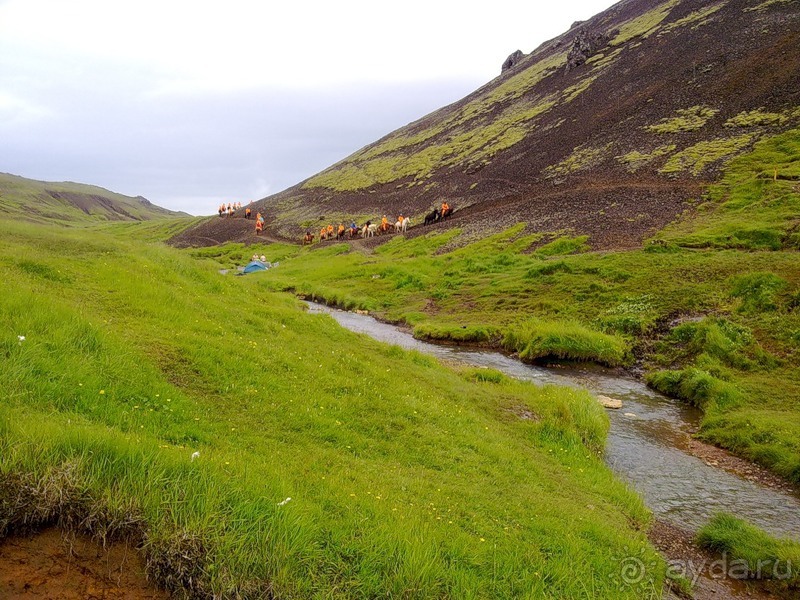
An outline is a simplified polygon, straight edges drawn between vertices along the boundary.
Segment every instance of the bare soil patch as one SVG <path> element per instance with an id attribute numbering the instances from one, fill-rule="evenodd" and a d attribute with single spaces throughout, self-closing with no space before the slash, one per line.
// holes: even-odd
<path id="1" fill-rule="evenodd" d="M 170 597 L 166 592 L 156 589 L 146 578 L 144 560 L 135 549 L 125 543 L 112 543 L 104 547 L 87 536 L 68 534 L 56 528 L 49 528 L 30 536 L 11 537 L 0 541 L 0 597 L 4 600 L 165 600 Z"/>

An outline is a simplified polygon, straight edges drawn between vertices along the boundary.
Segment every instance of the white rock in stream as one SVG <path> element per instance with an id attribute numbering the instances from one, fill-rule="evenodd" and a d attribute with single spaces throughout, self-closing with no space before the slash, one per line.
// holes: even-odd
<path id="1" fill-rule="evenodd" d="M 597 395 L 596 397 L 597 399 L 603 407 L 611 409 L 622 409 L 622 401 L 618 399 L 602 395 Z"/>

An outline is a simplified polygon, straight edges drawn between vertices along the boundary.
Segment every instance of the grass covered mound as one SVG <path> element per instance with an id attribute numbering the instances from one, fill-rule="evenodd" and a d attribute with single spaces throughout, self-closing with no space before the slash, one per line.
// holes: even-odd
<path id="1" fill-rule="evenodd" d="M 194 597 L 214 596 L 332 598 L 502 598 L 547 597 L 638 598 L 658 595 L 664 570 L 658 565 L 636 586 L 620 586 L 620 558 L 633 553 L 661 565 L 642 533 L 649 517 L 639 498 L 615 479 L 600 457 L 609 423 L 602 409 L 584 392 L 547 388 L 445 368 L 432 358 L 374 342 L 340 328 L 326 315 L 308 315 L 294 297 L 270 291 L 269 277 L 280 272 L 292 250 L 284 247 L 257 249 L 282 263 L 275 271 L 242 277 L 218 274 L 218 265 L 239 252 L 248 257 L 254 249 L 230 248 L 218 256 L 191 255 L 142 240 L 156 237 L 154 230 L 62 230 L 2 222 L 0 320 L 0 536 L 56 522 L 107 538 L 127 536 L 143 543 L 150 573 L 161 585 Z"/>
<path id="2" fill-rule="evenodd" d="M 795 598 L 800 590 L 800 573 L 797 568 L 800 563 L 800 543 L 787 539 L 776 539 L 754 526 L 729 514 L 719 513 L 697 533 L 697 540 L 700 545 L 722 555 L 725 559 L 724 565 L 727 576 L 738 579 L 753 579 L 767 582 L 780 597 Z"/>

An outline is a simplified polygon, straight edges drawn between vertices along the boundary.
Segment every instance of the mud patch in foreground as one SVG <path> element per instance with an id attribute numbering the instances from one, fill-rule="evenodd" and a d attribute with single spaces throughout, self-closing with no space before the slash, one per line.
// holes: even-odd
<path id="1" fill-rule="evenodd" d="M 156 589 L 146 579 L 143 559 L 134 549 L 125 544 L 108 544 L 105 548 L 87 536 L 67 534 L 56 528 L 50 528 L 28 537 L 10 537 L 0 541 L 0 598 L 7 600 L 160 600 L 169 598 L 167 593 Z"/>

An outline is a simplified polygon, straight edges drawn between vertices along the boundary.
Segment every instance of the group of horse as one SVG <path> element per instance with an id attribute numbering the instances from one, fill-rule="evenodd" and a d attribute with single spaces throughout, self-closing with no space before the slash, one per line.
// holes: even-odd
<path id="1" fill-rule="evenodd" d="M 359 236 L 366 238 L 389 233 L 405 233 L 411 225 L 410 218 L 406 217 L 397 220 L 393 225 L 388 221 L 383 219 L 381 223 L 374 223 L 367 221 L 364 225 L 358 226 L 354 224 L 348 227 L 341 225 L 336 229 L 331 225 L 321 228 L 319 235 L 319 241 L 332 240 L 342 240 L 348 238 L 353 239 Z M 424 218 L 424 226 L 446 219 L 452 214 L 452 208 L 448 204 L 441 210 L 436 208 Z M 303 245 L 313 244 L 315 240 L 314 235 L 309 229 L 303 237 Z"/>
<path id="2" fill-rule="evenodd" d="M 445 220 L 452 214 L 453 210 L 451 206 L 445 204 L 440 211 L 436 206 L 432 212 L 425 216 L 423 225 L 427 225 L 432 224 L 441 221 Z"/>

